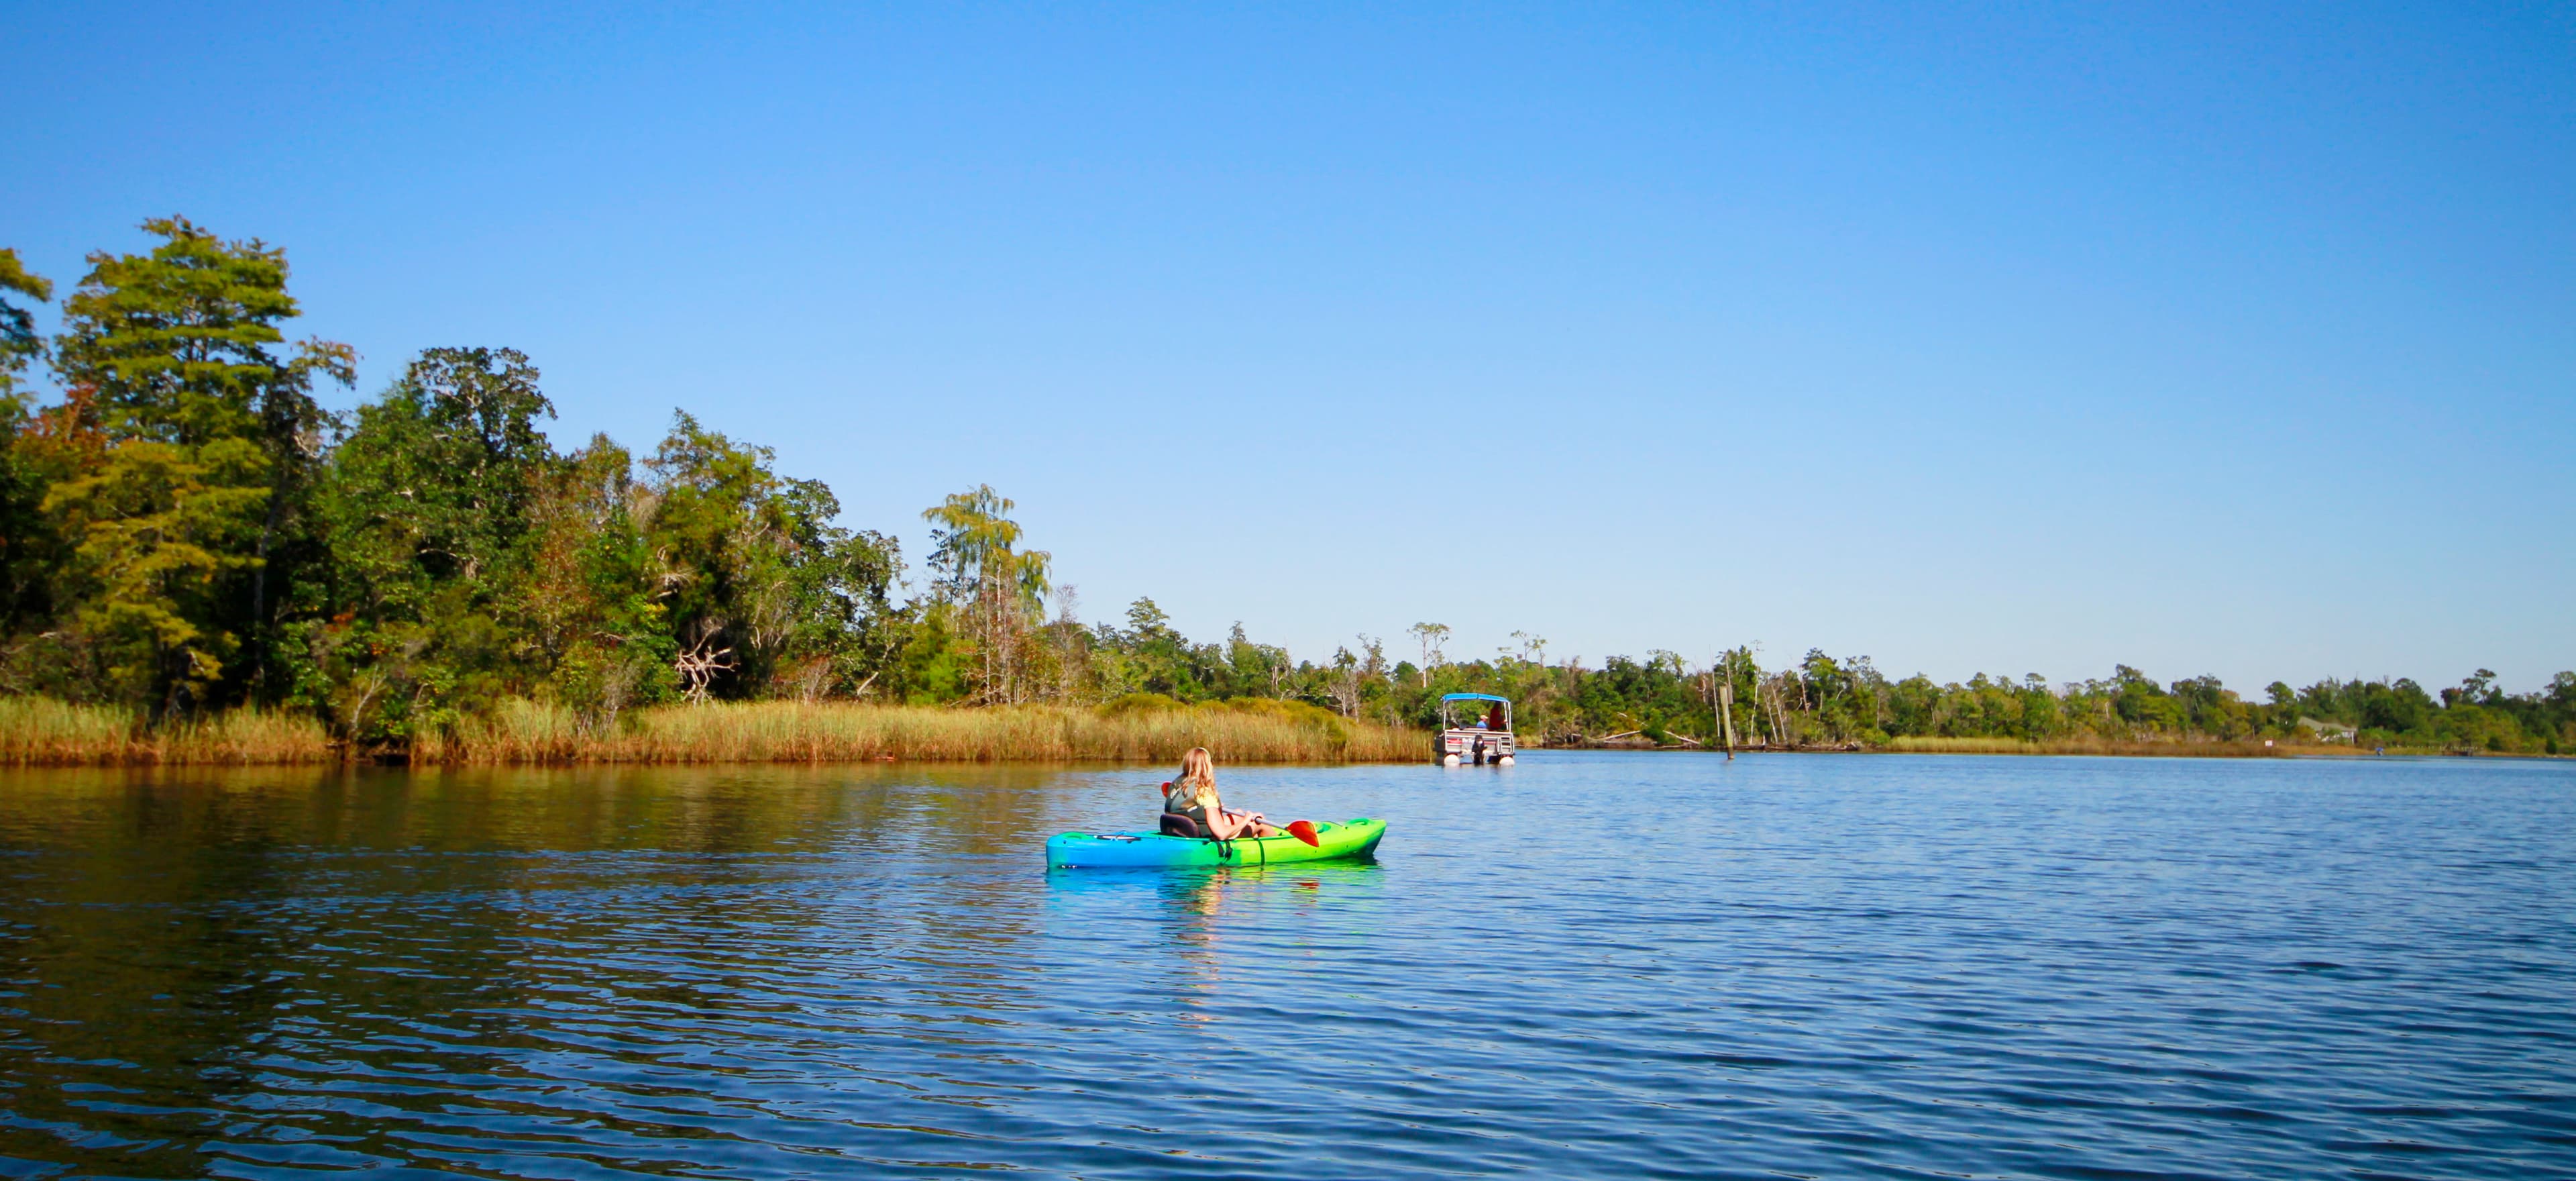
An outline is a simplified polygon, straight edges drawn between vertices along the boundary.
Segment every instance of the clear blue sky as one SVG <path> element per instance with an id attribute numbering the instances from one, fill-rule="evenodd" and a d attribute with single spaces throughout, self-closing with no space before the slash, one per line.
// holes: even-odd
<path id="1" fill-rule="evenodd" d="M 2438 687 L 2484 664 L 2526 690 L 2576 657 L 2576 11 L 2565 5 L 1996 5 L 1981 13 L 1828 6 L 701 7 L 237 9 L 0 3 L 12 84 L 0 130 L 0 241 L 68 287 L 86 249 L 141 249 L 140 219 L 169 212 L 288 248 L 309 332 L 358 346 L 369 396 L 423 346 L 514 345 L 542 365 L 566 444 L 599 430 L 646 449 L 680 406 L 837 489 L 851 524 L 898 532 L 921 555 L 923 506 L 981 481 L 1003 490 L 1096 620 L 1149 593 L 1191 634 L 1216 639 L 1233 620 L 1301 654 L 1443 620 L 1471 655 L 1535 632 L 1556 658 L 1760 642 L 1770 662 L 1819 646 L 1901 673 L 2105 676 L 2117 660 L 2167 679 L 2411 675 Z"/>

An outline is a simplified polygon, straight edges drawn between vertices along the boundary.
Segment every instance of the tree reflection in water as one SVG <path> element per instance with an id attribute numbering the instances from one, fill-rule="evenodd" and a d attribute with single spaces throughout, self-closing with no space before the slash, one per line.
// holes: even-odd
<path id="1" fill-rule="evenodd" d="M 543 1152 L 678 1165 L 713 1129 L 851 1102 L 982 1106 L 1030 1075 L 1047 1042 L 1030 1015 L 1091 1008 L 1130 995 L 1137 1018 L 1210 1013 L 1233 956 L 1276 956 L 1298 936 L 1286 898 L 1313 899 L 1326 874 L 1048 875 L 1043 838 L 1150 793 L 1150 769 L 860 766 L 731 768 L 78 770 L 8 773 L 0 808 L 0 982 L 0 1159 L 73 1161 L 77 1172 L 163 1177 L 292 1163 L 337 1168 L 407 1163 L 482 1169 Z M 835 1132 L 842 1143 L 920 1136 L 944 1121 L 914 1110 L 899 1133 Z M 1111 905 L 1079 914 L 1086 887 Z"/>

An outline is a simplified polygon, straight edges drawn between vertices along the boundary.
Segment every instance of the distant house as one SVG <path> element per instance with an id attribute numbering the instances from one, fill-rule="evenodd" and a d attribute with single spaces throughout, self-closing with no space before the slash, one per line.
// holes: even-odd
<path id="1" fill-rule="evenodd" d="M 2337 741 L 2352 742 L 2358 737 L 2355 728 L 2344 724 L 2303 717 L 2297 723 L 2298 728 L 2313 732 L 2318 740 L 2328 742 Z"/>

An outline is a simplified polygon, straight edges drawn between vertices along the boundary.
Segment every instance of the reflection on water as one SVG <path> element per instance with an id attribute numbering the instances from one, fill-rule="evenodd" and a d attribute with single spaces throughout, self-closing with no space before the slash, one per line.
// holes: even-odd
<path id="1" fill-rule="evenodd" d="M 1184 872 L 1044 871 L 1045 835 L 1149 823 L 1159 769 L 974 767 L 12 773 L 0 778 L 0 1177 L 236 1175 L 403 1165 L 504 1175 L 880 1173 L 997 1166 L 1059 1175 L 1792 1174 L 2529 1176 L 2564 1166 L 2576 1141 L 2576 1072 L 2567 1053 L 2576 971 L 2576 777 L 2556 764 L 1674 757 L 1544 754 L 1503 773 L 1404 767 L 1230 770 L 1227 795 L 1276 814 L 1390 819 L 1380 862 Z M 1639 831 L 1638 816 L 1688 812 L 1705 824 Z"/>
<path id="2" fill-rule="evenodd" d="M 1232 946 L 1265 946 L 1283 941 L 1305 948 L 1329 933 L 1369 928 L 1383 868 L 1375 863 L 1326 863 L 1265 867 L 1160 871 L 1056 871 L 1047 879 L 1047 939 L 1081 939 L 1087 932 L 1140 917 L 1154 926 L 1152 937 L 1137 942 L 1136 961 L 1165 961 L 1180 969 L 1169 977 L 1170 999 L 1186 1009 L 1175 1016 L 1185 1020 L 1206 1020 L 1206 1002 L 1222 991 L 1224 951 Z"/>

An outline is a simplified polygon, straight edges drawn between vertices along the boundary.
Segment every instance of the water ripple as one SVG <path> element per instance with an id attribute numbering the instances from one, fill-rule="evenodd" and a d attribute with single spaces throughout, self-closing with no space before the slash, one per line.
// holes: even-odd
<path id="1" fill-rule="evenodd" d="M 1382 862 L 1197 874 L 1043 873 L 1038 843 L 1056 829 L 1135 824 L 1153 771 L 838 768 L 484 773 L 12 773 L 0 790 L 0 1178 L 246 1176 L 404 1167 L 500 1177 L 904 1175 L 990 1170 L 1084 1177 L 1538 1174 L 1578 1177 L 2522 1177 L 2576 1172 L 2576 874 L 2576 776 L 2556 764 L 1821 757 L 1739 759 L 1541 753 L 1501 774 L 1408 767 L 1229 771 L 1229 792 L 1279 813 L 1389 818 Z M 1690 830 L 1632 839 L 1638 814 L 1694 816 Z"/>

